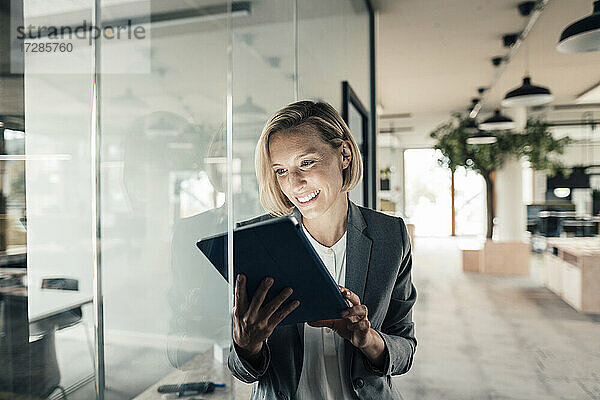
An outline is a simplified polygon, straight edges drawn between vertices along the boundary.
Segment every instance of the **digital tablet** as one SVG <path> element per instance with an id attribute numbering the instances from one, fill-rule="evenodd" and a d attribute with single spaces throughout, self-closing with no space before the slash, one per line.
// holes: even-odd
<path id="1" fill-rule="evenodd" d="M 248 301 L 250 302 L 260 282 L 266 277 L 270 276 L 275 280 L 263 303 L 267 303 L 287 286 L 295 290 L 285 304 L 296 299 L 300 301 L 300 305 L 282 321 L 282 325 L 321 320 L 341 318 L 340 313 L 349 306 L 337 284 L 304 234 L 299 222 L 294 216 L 275 218 L 236 228 L 233 235 L 234 261 L 234 275 L 242 273 L 247 277 L 247 285 Z M 197 246 L 224 278 L 228 279 L 227 256 L 227 234 L 222 234 L 205 238 L 197 242 Z"/>

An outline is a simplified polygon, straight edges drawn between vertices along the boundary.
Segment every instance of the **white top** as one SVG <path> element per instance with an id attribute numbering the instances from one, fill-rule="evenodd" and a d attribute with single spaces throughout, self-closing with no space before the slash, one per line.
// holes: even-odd
<path id="1" fill-rule="evenodd" d="M 343 339 L 328 328 L 315 328 L 304 323 L 304 340 L 303 365 L 296 397 L 299 400 L 344 399 L 355 398 L 349 378 L 343 373 L 344 369 Z M 324 246 L 315 240 L 303 226 L 304 233 L 336 282 L 340 285 L 345 286 L 346 262 L 346 244 L 347 232 L 343 235 L 341 239 L 331 247 Z"/>

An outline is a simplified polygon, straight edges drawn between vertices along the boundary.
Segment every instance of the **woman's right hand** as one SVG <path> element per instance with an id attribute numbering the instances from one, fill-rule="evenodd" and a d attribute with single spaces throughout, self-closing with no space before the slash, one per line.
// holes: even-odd
<path id="1" fill-rule="evenodd" d="M 238 348 L 241 357 L 250 360 L 255 359 L 260 353 L 264 342 L 272 333 L 275 327 L 288 315 L 299 306 L 300 302 L 296 300 L 283 307 L 280 306 L 289 298 L 293 291 L 291 288 L 286 288 L 268 303 L 263 305 L 267 293 L 273 284 L 273 278 L 269 277 L 262 280 L 249 305 L 248 303 L 246 287 L 246 277 L 242 274 L 238 274 L 236 281 L 236 288 L 233 327 L 233 339 Z"/>

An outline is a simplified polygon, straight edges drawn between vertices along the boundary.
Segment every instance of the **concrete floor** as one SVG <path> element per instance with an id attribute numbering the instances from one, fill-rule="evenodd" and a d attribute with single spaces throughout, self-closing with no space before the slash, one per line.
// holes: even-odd
<path id="1" fill-rule="evenodd" d="M 542 260 L 540 256 L 532 258 L 531 277 L 498 277 L 462 272 L 457 239 L 418 238 L 415 244 L 413 278 L 418 294 L 414 315 L 418 345 L 413 367 L 408 374 L 394 378 L 394 384 L 400 386 L 406 400 L 530 399 L 600 399 L 600 316 L 581 315 L 543 286 L 541 279 Z M 107 393 L 107 400 L 130 399 L 173 369 L 166 362 L 164 351 L 144 348 L 118 348 L 110 352 L 110 370 Z M 88 350 L 80 342 L 78 356 L 70 355 L 69 360 L 78 359 L 79 363 L 65 362 L 60 366 L 64 377 L 91 370 Z M 95 398 L 91 383 L 68 397 L 72 400 L 86 400 Z M 74 344 L 65 343 L 64 350 L 75 350 Z"/>
<path id="2" fill-rule="evenodd" d="M 498 277 L 462 272 L 457 240 L 422 238 L 415 242 L 413 279 L 419 293 L 414 313 L 418 347 L 412 370 L 406 375 L 394 378 L 394 382 L 401 387 L 406 400 L 419 399 L 600 399 L 600 316 L 581 315 L 544 287 L 541 280 L 541 256 L 532 257 L 531 277 Z"/>

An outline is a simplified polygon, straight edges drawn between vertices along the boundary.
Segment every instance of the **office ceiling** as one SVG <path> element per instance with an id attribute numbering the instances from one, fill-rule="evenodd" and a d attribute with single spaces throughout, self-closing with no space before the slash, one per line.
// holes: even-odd
<path id="1" fill-rule="evenodd" d="M 409 125 L 415 127 L 409 135 L 424 137 L 428 131 L 449 117 L 452 112 L 465 111 L 473 97 L 477 97 L 477 88 L 491 83 L 496 71 L 490 60 L 494 56 L 506 55 L 508 51 L 502 44 L 503 34 L 521 31 L 528 19 L 519 14 L 517 8 L 518 0 L 464 0 L 442 1 L 404 0 L 374 0 L 374 6 L 379 12 L 378 22 L 379 26 L 377 54 L 378 98 L 385 114 L 412 113 L 412 119 L 395 121 L 396 126 Z M 600 82 L 600 53 L 578 54 L 563 54 L 556 51 L 555 46 L 561 32 L 568 24 L 591 13 L 593 0 L 550 0 L 524 44 L 508 66 L 497 83 L 488 93 L 481 116 L 486 116 L 499 104 L 506 92 L 520 85 L 525 68 L 525 47 L 529 47 L 531 76 L 534 83 L 550 87 L 555 96 L 554 104 L 572 104 L 579 94 Z M 382 126 L 388 123 L 385 119 Z"/>
<path id="2" fill-rule="evenodd" d="M 477 96 L 477 87 L 489 85 L 496 72 L 490 61 L 490 57 L 508 54 L 501 41 L 502 34 L 521 31 L 527 19 L 520 16 L 516 7 L 520 0 L 463 0 L 443 1 L 421 0 L 372 0 L 378 15 L 377 59 L 378 103 L 382 105 L 384 114 L 410 113 L 410 118 L 382 120 L 380 126 L 385 128 L 391 125 L 400 128 L 398 134 L 417 147 L 431 144 L 427 137 L 430 130 L 448 118 L 451 112 L 465 111 L 472 98 Z M 600 53 L 567 55 L 557 52 L 554 46 L 564 26 L 591 13 L 592 0 L 550 0 L 526 42 L 530 55 L 530 69 L 534 83 L 550 87 L 556 97 L 554 104 L 569 104 L 574 102 L 576 96 L 600 81 Z M 498 105 L 506 92 L 519 85 L 525 68 L 524 45 L 488 95 L 481 116 L 485 117 Z M 12 86 L 23 83 L 5 75 L 0 80 L 0 109 L 3 114 L 23 115 L 22 96 L 7 96 Z M 292 14 L 290 5 L 280 4 L 277 12 L 256 14 L 277 15 L 277 21 L 270 21 L 264 30 L 272 38 L 291 37 L 292 31 L 284 28 Z M 198 93 L 198 89 L 188 79 L 179 81 L 187 86 L 182 88 L 165 83 L 166 89 L 156 89 L 164 100 L 165 92 L 176 91 L 185 103 L 188 92 Z M 176 56 L 178 50 L 167 43 L 161 47 L 161 35 L 157 32 L 157 50 L 154 65 L 159 67 L 161 59 L 170 59 Z M 184 75 L 192 70 L 186 66 L 176 67 L 164 61 L 171 66 L 164 68 L 167 77 L 172 74 Z M 206 87 L 201 88 L 204 97 L 218 99 L 223 85 L 216 85 L 214 97 Z M 292 54 L 279 54 L 284 72 L 292 68 L 285 62 Z M 204 23 L 205 29 L 212 31 L 225 22 Z M 138 88 L 135 95 L 150 95 L 153 85 L 144 90 Z M 209 4 L 209 0 L 184 0 L 186 4 Z M 169 29 L 170 36 L 179 31 L 183 34 L 189 27 Z M 273 2 L 258 1 L 256 7 L 266 6 L 273 7 Z M 125 94 L 126 88 L 115 88 L 115 96 Z M 269 100 L 256 97 L 254 101 L 262 106 Z M 70 87 L 66 81 L 61 90 L 68 92 Z M 219 43 L 224 41 L 223 34 L 217 34 Z M 241 19 L 235 23 L 243 26 L 245 20 Z"/>

